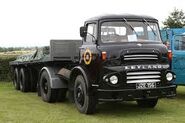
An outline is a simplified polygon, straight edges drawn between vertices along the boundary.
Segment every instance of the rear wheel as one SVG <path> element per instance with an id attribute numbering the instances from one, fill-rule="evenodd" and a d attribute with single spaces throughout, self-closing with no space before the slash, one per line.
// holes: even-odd
<path id="1" fill-rule="evenodd" d="M 48 102 L 55 102 L 56 100 L 57 94 L 57 90 L 55 89 L 51 89 L 50 80 L 49 76 L 47 72 L 47 71 L 44 70 L 41 75 L 40 80 L 40 86 L 41 96 L 43 100 L 43 101 Z"/>
<path id="2" fill-rule="evenodd" d="M 139 107 L 150 108 L 154 108 L 156 105 L 158 101 L 158 98 L 153 98 L 155 99 L 149 99 L 137 100 L 137 103 Z"/>
<path id="3" fill-rule="evenodd" d="M 29 80 L 29 76 L 28 72 L 26 68 L 21 68 L 20 71 L 20 77 L 19 75 L 20 79 L 19 77 L 20 83 L 20 90 L 23 92 L 28 92 L 29 91 L 29 87 L 30 83 Z"/>
<path id="4" fill-rule="evenodd" d="M 82 75 L 78 75 L 76 78 L 75 82 L 74 91 L 74 98 L 75 104 L 79 112 L 87 114 L 91 114 L 95 112 L 96 106 L 96 100 L 95 96 L 88 94 L 87 93 L 87 86 L 85 81 Z"/>
<path id="5" fill-rule="evenodd" d="M 14 87 L 16 90 L 20 90 L 19 76 L 18 68 L 15 68 L 14 72 L 13 83 Z"/>

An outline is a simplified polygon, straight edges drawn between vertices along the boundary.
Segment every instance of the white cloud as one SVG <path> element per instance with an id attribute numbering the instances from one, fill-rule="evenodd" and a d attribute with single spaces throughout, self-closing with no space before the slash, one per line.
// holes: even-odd
<path id="1" fill-rule="evenodd" d="M 185 4 L 185 0 L 169 0 L 167 1 L 157 0 L 99 0 L 0 0 L 0 46 L 10 47 L 11 46 L 38 46 L 49 45 L 49 39 L 80 39 L 79 32 L 79 28 L 87 18 L 103 14 L 114 14 L 127 13 L 136 14 L 149 15 L 159 19 L 160 23 L 164 20 L 173 9 L 175 7 L 179 9 L 183 9 Z"/>

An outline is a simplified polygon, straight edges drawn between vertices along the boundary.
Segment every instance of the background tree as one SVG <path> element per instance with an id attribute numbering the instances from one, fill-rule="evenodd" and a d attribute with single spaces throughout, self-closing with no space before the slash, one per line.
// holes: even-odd
<path id="1" fill-rule="evenodd" d="M 167 28 L 181 28 L 185 27 L 185 16 L 183 11 L 181 10 L 179 10 L 175 8 L 173 11 L 174 12 L 171 12 L 167 19 L 163 22 L 163 23 L 166 29 Z"/>

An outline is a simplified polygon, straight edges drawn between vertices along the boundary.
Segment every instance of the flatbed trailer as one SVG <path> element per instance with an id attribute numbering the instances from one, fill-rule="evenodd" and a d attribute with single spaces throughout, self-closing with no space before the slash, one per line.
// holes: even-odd
<path id="1" fill-rule="evenodd" d="M 20 56 L 17 60 L 10 62 L 14 85 L 16 90 L 21 90 L 22 92 L 37 91 L 39 96 L 41 96 L 44 101 L 49 102 L 63 101 L 65 99 L 67 91 L 69 97 L 74 101 L 77 108 L 81 113 L 89 114 L 94 113 L 98 102 L 119 101 L 137 101 L 138 106 L 151 108 L 155 107 L 159 98 L 168 97 L 174 97 L 176 94 L 176 85 L 172 84 L 175 79 L 175 74 L 169 69 L 168 54 L 167 48 L 162 44 L 159 32 L 158 22 L 155 18 L 147 16 L 127 15 L 106 15 L 89 19 L 85 22 L 84 26 L 80 28 L 80 34 L 82 40 L 50 40 L 50 46 L 39 49 L 33 54 L 25 56 Z"/>

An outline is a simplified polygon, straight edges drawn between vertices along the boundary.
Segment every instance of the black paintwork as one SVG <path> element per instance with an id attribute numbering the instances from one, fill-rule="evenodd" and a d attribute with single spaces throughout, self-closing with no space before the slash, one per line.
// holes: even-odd
<path id="1" fill-rule="evenodd" d="M 154 61 L 156 62 L 150 61 L 146 62 L 148 63 L 143 62 L 146 64 L 150 63 L 168 64 L 167 53 L 167 48 L 163 45 L 161 41 L 145 42 L 131 42 L 125 43 L 127 42 L 121 43 L 102 43 L 100 40 L 100 23 L 104 22 L 105 21 L 123 20 L 123 18 L 134 21 L 143 21 L 143 19 L 156 23 L 158 22 L 157 19 L 154 18 L 149 16 L 141 16 L 128 14 L 124 14 L 122 15 L 108 15 L 100 16 L 89 19 L 85 22 L 85 26 L 90 23 L 94 23 L 97 24 L 97 41 L 93 43 L 89 44 L 90 43 L 86 44 L 85 39 L 84 37 L 83 40 L 83 44 L 80 51 L 81 55 L 80 63 L 84 64 L 83 58 L 82 57 L 84 52 L 87 48 L 90 49 L 93 55 L 92 63 L 89 65 L 85 65 L 89 70 L 92 75 L 93 79 L 97 79 L 98 72 L 99 73 L 100 73 L 103 66 L 118 66 L 132 64 L 139 64 L 136 62 L 132 63 L 130 62 L 126 63 L 122 63 L 120 58 L 127 52 L 131 53 L 135 52 L 136 53 L 151 53 L 154 51 L 157 55 L 161 56 L 160 57 L 159 61 Z M 104 62 L 100 59 L 102 50 L 103 51 L 107 52 L 107 60 Z M 137 44 L 142 44 L 142 46 L 138 46 Z"/>
<path id="2" fill-rule="evenodd" d="M 98 16 L 88 19 L 87 22 L 93 21 L 97 21 L 111 19 L 117 19 L 124 18 L 130 20 L 144 20 L 142 19 L 151 20 L 157 22 L 157 19 L 154 18 L 150 16 L 142 15 L 144 16 L 139 15 L 127 14 L 115 15 L 117 14 L 114 14 L 110 15 L 106 15 Z"/>
<path id="3" fill-rule="evenodd" d="M 143 21 L 143 18 L 149 22 L 158 23 L 157 19 L 148 16 L 144 16 L 130 15 L 126 14 L 124 15 L 109 15 L 92 18 L 86 21 L 84 25 L 85 26 L 90 23 L 93 23 L 97 25 L 97 38 L 95 42 L 89 43 L 85 42 L 85 38 L 82 39 L 83 43 L 81 47 L 79 47 L 79 61 L 75 62 L 71 61 L 40 61 L 16 62 L 12 62 L 11 66 L 16 67 L 27 67 L 30 69 L 35 69 L 38 74 L 43 67 L 47 66 L 54 67 L 56 75 L 60 68 L 65 68 L 71 70 L 71 75 L 69 80 L 73 80 L 74 80 L 73 75 L 77 75 L 73 71 L 81 73 L 84 77 L 87 82 L 88 88 L 88 93 L 98 95 L 99 101 L 106 101 L 106 98 L 109 98 L 109 100 L 117 101 L 120 97 L 122 100 L 131 100 L 147 98 L 148 92 L 152 89 L 142 90 L 136 90 L 136 84 L 126 84 L 126 73 L 130 70 L 124 70 L 122 66 L 135 65 L 145 65 L 168 64 L 167 52 L 167 48 L 162 44 L 160 40 L 153 42 L 139 42 L 109 43 L 102 43 L 100 40 L 100 24 L 105 21 L 111 21 L 127 19 L 129 21 L 133 21 L 138 22 Z M 175 96 L 176 92 L 175 87 L 172 82 L 166 82 L 166 74 L 167 69 L 156 69 L 161 72 L 161 82 L 157 84 L 157 88 L 150 93 L 151 97 L 158 97 L 156 98 L 162 97 Z M 122 58 L 127 54 L 155 54 L 158 56 L 158 60 L 142 60 L 138 59 L 137 61 L 126 61 Z M 116 75 L 119 77 L 119 81 L 117 85 L 112 85 L 108 82 L 103 79 L 104 76 L 109 77 L 112 75 Z M 87 48 L 92 52 L 92 62 L 88 65 L 84 63 L 84 53 Z M 107 53 L 107 58 L 104 62 L 101 58 L 101 54 L 103 51 Z M 144 71 L 154 71 L 151 69 L 145 69 Z M 70 51 L 69 52 L 69 56 L 71 56 Z M 75 87 L 71 86 L 69 89 Z M 70 81 L 69 84 L 73 85 Z M 142 71 L 144 70 L 136 70 L 138 71 Z M 129 71 L 134 71 L 133 69 Z M 36 79 L 39 80 L 39 78 Z"/>
<path id="4" fill-rule="evenodd" d="M 134 21 L 138 22 L 143 21 L 143 18 L 149 22 L 158 23 L 157 19 L 148 16 L 144 16 L 130 15 L 112 15 L 100 16 L 90 19 L 85 22 L 85 26 L 90 23 L 94 23 L 97 24 L 97 41 L 90 44 L 85 42 L 85 37 L 83 40 L 83 44 L 80 51 L 81 57 L 80 61 L 81 65 L 85 66 L 88 71 L 91 83 L 98 86 L 95 90 L 99 95 L 99 99 L 106 101 L 107 97 L 110 100 L 116 100 L 120 98 L 124 100 L 131 100 L 140 99 L 146 97 L 148 90 L 135 90 L 136 84 L 126 84 L 126 74 L 128 71 L 123 70 L 123 66 L 132 65 L 139 65 L 162 64 L 168 64 L 167 51 L 168 53 L 166 46 L 162 44 L 161 40 L 157 41 L 142 42 L 138 41 L 139 42 L 109 43 L 102 43 L 100 40 L 100 26 L 102 22 L 106 21 L 110 21 L 121 20 L 124 18 L 130 21 Z M 156 69 L 161 72 L 161 83 L 157 83 L 157 87 L 155 91 L 151 91 L 151 95 L 154 95 L 159 98 L 169 96 L 175 96 L 176 92 L 175 91 L 176 86 L 171 83 L 167 82 L 165 78 L 167 69 Z M 124 61 L 122 58 L 127 54 L 155 54 L 158 56 L 158 60 L 146 60 L 128 61 Z M 90 49 L 93 55 L 91 64 L 87 66 L 84 62 L 83 57 L 84 52 L 87 48 Z M 119 81 L 117 85 L 112 85 L 108 82 L 105 82 L 103 79 L 104 76 L 110 76 L 112 75 L 116 75 L 119 77 Z M 102 61 L 101 56 L 101 52 L 107 52 L 107 57 L 106 61 Z M 143 71 L 154 71 L 150 70 L 146 69 Z M 165 94 L 159 93 L 163 90 Z M 129 98 L 128 95 L 134 96 Z M 141 46 L 137 45 L 141 43 Z M 117 97 L 114 95 L 120 95 Z M 138 70 L 141 71 L 143 70 Z"/>

